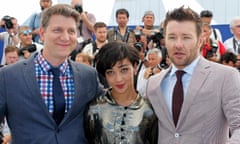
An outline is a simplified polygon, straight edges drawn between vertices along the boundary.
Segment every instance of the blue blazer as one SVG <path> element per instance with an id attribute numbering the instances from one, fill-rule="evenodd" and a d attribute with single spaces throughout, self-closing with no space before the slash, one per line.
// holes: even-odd
<path id="1" fill-rule="evenodd" d="M 83 124 L 83 114 L 86 106 L 90 100 L 103 93 L 102 87 L 99 84 L 96 71 L 90 67 L 70 61 L 70 63 L 73 73 L 75 90 L 74 101 L 72 106 L 58 127 L 50 114 L 42 98 L 35 74 L 34 61 L 33 56 L 29 59 L 0 69 L 0 120 L 3 120 L 6 115 L 6 117 L 11 131 L 13 144 L 83 144 L 87 143 L 84 133 Z"/>

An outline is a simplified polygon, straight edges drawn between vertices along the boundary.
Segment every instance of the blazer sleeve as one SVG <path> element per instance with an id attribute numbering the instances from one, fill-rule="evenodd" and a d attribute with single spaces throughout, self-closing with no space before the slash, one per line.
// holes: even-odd
<path id="1" fill-rule="evenodd" d="M 231 133 L 232 135 L 230 139 L 227 144 L 239 144 L 240 142 L 240 75 L 238 71 L 234 69 L 228 69 L 230 70 L 225 72 L 224 81 L 223 80 L 224 84 L 222 88 L 221 87 L 222 93 L 222 107 L 225 115 L 229 124 Z"/>
<path id="2" fill-rule="evenodd" d="M 0 68 L 0 122 L 3 122 L 4 120 L 5 115 L 6 111 L 6 93 L 5 89 L 6 91 L 6 86 L 5 82 L 4 78 L 5 79 L 4 73 L 3 69 L 5 68 Z"/>

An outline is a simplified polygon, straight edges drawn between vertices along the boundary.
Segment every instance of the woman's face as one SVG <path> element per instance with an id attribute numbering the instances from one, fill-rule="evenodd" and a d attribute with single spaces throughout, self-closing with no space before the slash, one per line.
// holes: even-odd
<path id="1" fill-rule="evenodd" d="M 119 95 L 123 95 L 128 93 L 134 90 L 135 92 L 134 83 L 134 75 L 135 69 L 128 59 L 126 58 L 120 61 L 116 61 L 118 62 L 110 69 L 107 69 L 105 72 L 106 79 L 108 83 L 112 89 L 112 94 L 113 92 L 116 96 Z"/>
<path id="2" fill-rule="evenodd" d="M 211 34 L 211 28 L 210 30 L 209 26 L 205 25 L 202 27 L 202 36 L 204 36 L 204 38 L 209 39 Z"/>

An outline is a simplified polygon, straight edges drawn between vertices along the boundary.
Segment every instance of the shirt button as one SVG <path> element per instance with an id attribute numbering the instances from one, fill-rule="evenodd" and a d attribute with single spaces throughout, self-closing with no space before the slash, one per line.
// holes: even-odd
<path id="1" fill-rule="evenodd" d="M 175 138 L 178 138 L 180 136 L 179 133 L 175 133 Z"/>

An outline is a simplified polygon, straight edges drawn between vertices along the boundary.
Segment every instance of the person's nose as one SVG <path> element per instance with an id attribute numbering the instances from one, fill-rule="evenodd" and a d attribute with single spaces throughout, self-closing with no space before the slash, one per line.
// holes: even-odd
<path id="1" fill-rule="evenodd" d="M 122 79 L 122 75 L 120 73 L 116 73 L 116 77 L 115 77 L 117 82 L 121 81 Z"/>
<path id="2" fill-rule="evenodd" d="M 177 48 L 181 48 L 183 45 L 183 40 L 180 38 L 179 37 L 176 41 L 175 46 Z"/>
<path id="3" fill-rule="evenodd" d="M 65 32 L 63 32 L 61 36 L 61 40 L 65 41 L 69 40 L 69 36 L 70 37 L 67 31 Z"/>

